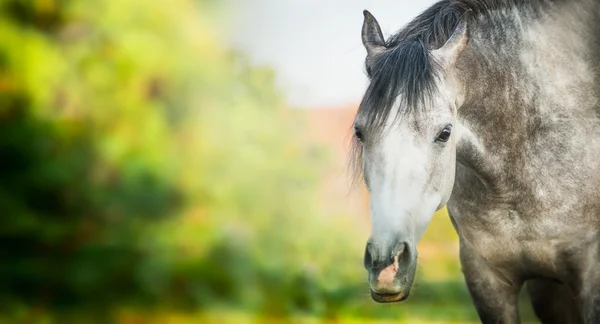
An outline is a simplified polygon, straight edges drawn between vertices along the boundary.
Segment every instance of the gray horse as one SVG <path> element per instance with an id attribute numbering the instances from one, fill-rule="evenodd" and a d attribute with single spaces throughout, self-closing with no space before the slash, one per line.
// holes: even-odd
<path id="1" fill-rule="evenodd" d="M 484 323 L 519 323 L 517 295 L 525 282 L 537 316 L 546 323 L 600 323 L 600 0 L 444 0 L 429 8 L 396 34 L 385 40 L 376 19 L 365 10 L 362 39 L 367 51 L 366 68 L 370 81 L 355 120 L 355 162 L 370 192 L 372 232 L 367 243 L 364 260 L 373 299 L 379 302 L 395 302 L 407 299 L 413 282 L 417 261 L 416 247 L 434 212 L 446 205 L 460 240 L 460 259 L 466 282 L 479 316 Z"/>

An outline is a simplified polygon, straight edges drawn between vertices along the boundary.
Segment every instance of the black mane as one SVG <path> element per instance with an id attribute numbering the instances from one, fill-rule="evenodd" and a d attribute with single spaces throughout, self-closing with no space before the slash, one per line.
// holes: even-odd
<path id="1" fill-rule="evenodd" d="M 369 60 L 366 67 L 371 81 L 360 105 L 358 114 L 366 114 L 367 124 L 371 126 L 381 126 L 381 122 L 386 120 L 393 103 L 398 95 L 402 94 L 403 100 L 401 107 L 403 112 L 410 113 L 420 108 L 424 109 L 426 100 L 435 90 L 436 77 L 439 70 L 430 55 L 430 50 L 440 48 L 449 38 L 463 15 L 470 10 L 474 16 L 479 16 L 495 9 L 501 9 L 518 7 L 521 11 L 526 8 L 534 11 L 542 8 L 549 3 L 558 1 L 542 0 L 443 0 L 436 3 L 419 15 L 394 35 L 389 38 L 386 43 L 386 51 Z"/>

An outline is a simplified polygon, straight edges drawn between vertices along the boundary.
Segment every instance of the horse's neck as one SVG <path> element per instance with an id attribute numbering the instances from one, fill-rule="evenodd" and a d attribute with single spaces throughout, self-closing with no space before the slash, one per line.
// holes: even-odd
<path id="1" fill-rule="evenodd" d="M 598 112 L 597 67 L 591 58 L 598 57 L 598 49 L 591 46 L 597 40 L 591 41 L 595 18 L 589 15 L 591 2 L 582 1 L 562 10 L 541 15 L 534 21 L 529 21 L 517 16 L 506 17 L 505 28 L 478 34 L 474 29 L 470 47 L 459 62 L 459 68 L 465 89 L 465 103 L 459 110 L 462 129 L 457 150 L 457 158 L 460 163 L 478 172 L 479 177 L 501 186 L 519 181 L 519 168 L 526 164 L 527 154 L 538 154 L 530 148 L 540 144 L 561 147 L 592 134 L 600 136 L 600 130 L 597 116 Z M 487 29 L 498 22 L 487 22 Z M 506 169 L 516 170 L 507 174 Z"/>

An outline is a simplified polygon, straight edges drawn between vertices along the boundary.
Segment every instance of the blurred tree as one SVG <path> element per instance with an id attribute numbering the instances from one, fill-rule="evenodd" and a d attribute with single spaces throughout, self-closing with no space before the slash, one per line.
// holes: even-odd
<path id="1" fill-rule="evenodd" d="M 113 112 L 102 112 L 88 102 L 109 104 L 117 109 L 123 106 L 109 93 L 101 94 L 100 85 L 84 77 L 88 70 L 77 65 L 76 60 L 95 60 L 99 64 L 112 64 L 90 54 L 96 50 L 93 46 L 83 45 L 90 52 L 77 57 L 70 53 L 72 47 L 61 42 L 59 33 L 68 28 L 74 19 L 67 14 L 67 1 L 9 1 L 3 3 L 0 35 L 7 41 L 0 44 L 0 112 L 0 238 L 2 245 L 0 256 L 1 299 L 3 307 L 10 307 L 17 303 L 42 307 L 53 307 L 90 304 L 99 305 L 108 304 L 141 289 L 135 279 L 137 263 L 143 256 L 136 245 L 147 219 L 166 215 L 179 205 L 180 191 L 160 168 L 166 161 L 152 161 L 149 155 L 159 152 L 144 152 L 132 138 L 115 139 L 117 144 L 127 146 L 126 159 L 118 161 L 101 151 L 102 142 L 112 135 L 108 130 L 125 121 Z M 140 111 L 135 131 L 143 132 L 158 122 Z M 109 75 L 109 82 L 120 83 L 117 75 Z M 79 100 L 86 97 L 86 93 L 97 93 L 84 102 Z M 141 101 L 138 108 L 145 109 L 149 104 Z"/>
<path id="2" fill-rule="evenodd" d="M 268 68 L 252 68 L 241 54 L 223 50 L 213 25 L 220 12 L 214 1 L 179 0 L 167 2 L 156 0 L 108 1 L 56 0 L 7 0 L 0 4 L 0 118 L 0 303 L 8 309 L 17 305 L 47 309 L 82 307 L 116 307 L 126 302 L 169 303 L 175 306 L 206 306 L 219 303 L 257 307 L 274 313 L 318 310 L 323 288 L 317 272 L 308 269 L 320 244 L 315 240 L 319 234 L 318 212 L 311 203 L 321 154 L 301 136 L 302 113 L 287 110 L 274 84 L 274 73 Z"/>

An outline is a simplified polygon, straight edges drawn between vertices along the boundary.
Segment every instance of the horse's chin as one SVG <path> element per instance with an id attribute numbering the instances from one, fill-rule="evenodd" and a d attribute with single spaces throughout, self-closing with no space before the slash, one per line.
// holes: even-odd
<path id="1" fill-rule="evenodd" d="M 405 301 L 409 296 L 409 293 L 399 292 L 400 293 L 390 294 L 381 294 L 375 293 L 372 289 L 371 291 L 371 297 L 375 302 L 382 303 L 396 303 Z"/>

